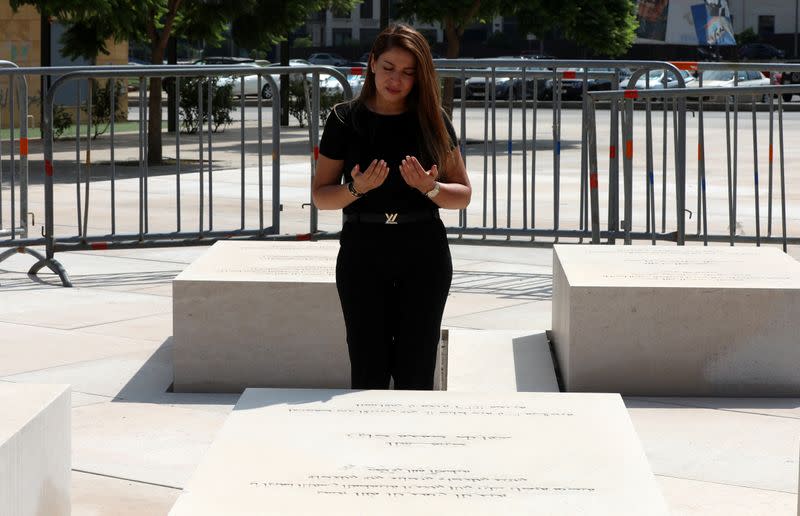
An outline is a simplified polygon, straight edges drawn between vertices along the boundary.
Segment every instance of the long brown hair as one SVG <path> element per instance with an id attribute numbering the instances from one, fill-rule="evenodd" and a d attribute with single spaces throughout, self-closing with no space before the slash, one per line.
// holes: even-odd
<path id="1" fill-rule="evenodd" d="M 390 25 L 379 34 L 374 43 L 370 55 L 370 65 L 372 65 L 382 53 L 393 48 L 400 48 L 409 52 L 415 57 L 416 67 L 414 85 L 406 100 L 406 104 L 410 111 L 416 112 L 422 132 L 419 139 L 426 157 L 432 162 L 427 165 L 437 164 L 441 177 L 445 174 L 451 147 L 450 137 L 444 123 L 438 78 L 433 63 L 429 44 L 422 34 L 408 25 L 399 23 Z M 372 66 L 368 66 L 365 80 L 360 94 L 356 102 L 364 106 L 366 101 L 374 97 L 377 91 Z"/>

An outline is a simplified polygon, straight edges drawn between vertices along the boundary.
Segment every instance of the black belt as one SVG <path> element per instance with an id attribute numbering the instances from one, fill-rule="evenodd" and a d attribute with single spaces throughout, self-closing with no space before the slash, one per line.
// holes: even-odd
<path id="1" fill-rule="evenodd" d="M 421 210 L 402 213 L 394 213 L 390 212 L 382 213 L 353 213 L 344 215 L 344 221 L 352 223 L 383 224 L 396 224 L 415 223 L 436 220 L 440 219 L 438 210 Z"/>

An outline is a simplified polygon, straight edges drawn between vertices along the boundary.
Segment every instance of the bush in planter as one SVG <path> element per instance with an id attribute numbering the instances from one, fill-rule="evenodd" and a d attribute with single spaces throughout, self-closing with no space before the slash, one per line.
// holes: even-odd
<path id="1" fill-rule="evenodd" d="M 117 81 L 108 80 L 101 86 L 96 80 L 92 79 L 92 123 L 94 134 L 92 139 L 96 139 L 100 135 L 107 131 L 111 120 L 111 100 L 110 95 L 113 87 L 115 96 L 114 105 L 114 121 L 124 120 L 125 116 L 122 104 L 122 97 L 126 90 L 122 81 L 116 80 Z"/>
<path id="2" fill-rule="evenodd" d="M 212 84 L 212 108 L 211 119 L 213 132 L 217 132 L 220 126 L 231 124 L 233 120 L 230 113 L 234 109 L 233 90 L 233 83 L 219 84 L 219 78 L 191 78 L 181 80 L 179 109 L 181 117 L 181 125 L 186 133 L 195 133 L 199 130 L 200 124 L 206 125 L 208 121 L 208 107 L 207 102 L 209 84 Z M 198 97 L 199 91 L 202 91 L 203 105 L 203 113 L 202 120 L 200 120 L 199 113 Z"/>
<path id="3" fill-rule="evenodd" d="M 306 108 L 306 97 L 304 83 L 301 79 L 296 81 L 290 81 L 288 108 L 291 116 L 298 120 L 300 126 L 304 127 L 309 120 L 310 113 Z M 342 102 L 344 98 L 342 93 L 331 93 L 324 90 L 320 89 L 320 119 L 323 124 L 326 120 L 328 115 L 336 104 Z M 312 93 L 311 85 L 306 81 L 308 85 L 309 99 Z"/>

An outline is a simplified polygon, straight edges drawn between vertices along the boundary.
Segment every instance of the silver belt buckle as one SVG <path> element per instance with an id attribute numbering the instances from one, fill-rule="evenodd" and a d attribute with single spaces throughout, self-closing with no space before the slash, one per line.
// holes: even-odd
<path id="1" fill-rule="evenodd" d="M 385 213 L 385 215 L 386 219 L 385 224 L 397 224 L 396 220 L 398 215 L 397 213 Z"/>

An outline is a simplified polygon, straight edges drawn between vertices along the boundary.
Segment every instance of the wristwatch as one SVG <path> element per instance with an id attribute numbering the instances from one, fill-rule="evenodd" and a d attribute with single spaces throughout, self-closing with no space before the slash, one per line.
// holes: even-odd
<path id="1" fill-rule="evenodd" d="M 438 181 L 435 181 L 434 184 L 433 188 L 425 194 L 429 199 L 433 199 L 434 198 L 439 194 L 440 190 L 440 185 Z"/>
<path id="2" fill-rule="evenodd" d="M 358 192 L 355 187 L 353 182 L 352 181 L 347 183 L 347 187 L 349 191 L 353 196 L 357 198 L 361 197 L 365 194 L 364 193 Z"/>

